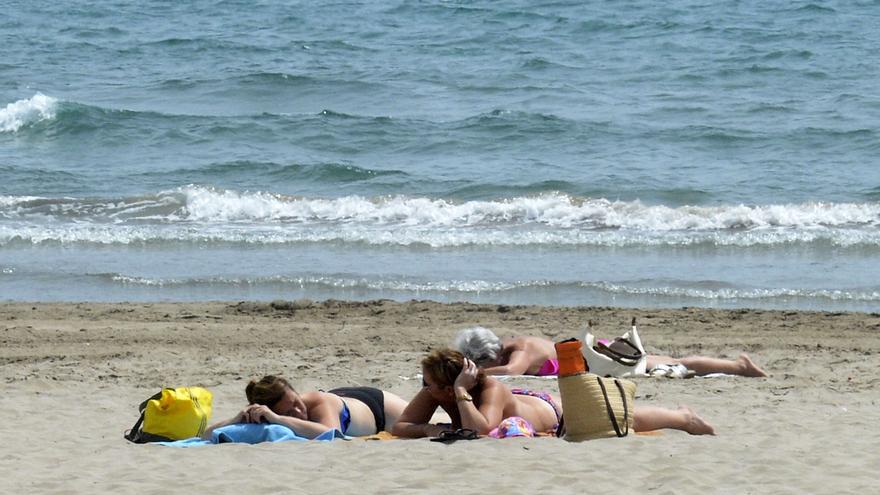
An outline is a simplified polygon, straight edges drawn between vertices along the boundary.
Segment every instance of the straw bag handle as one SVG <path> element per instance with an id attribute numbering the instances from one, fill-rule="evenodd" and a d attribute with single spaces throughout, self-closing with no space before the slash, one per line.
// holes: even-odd
<path id="1" fill-rule="evenodd" d="M 624 422 L 626 429 L 622 434 L 613 410 L 602 378 L 597 376 L 596 377 L 602 391 L 608 414 L 610 420 L 617 436 L 622 437 L 628 435 L 628 429 L 629 425 L 628 420 L 628 408 L 626 395 L 622 385 L 618 379 L 614 379 L 615 384 L 619 390 L 624 410 Z"/>

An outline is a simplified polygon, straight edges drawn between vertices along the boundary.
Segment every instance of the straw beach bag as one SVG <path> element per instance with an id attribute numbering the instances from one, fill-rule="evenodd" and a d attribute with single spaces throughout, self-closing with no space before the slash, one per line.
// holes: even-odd
<path id="1" fill-rule="evenodd" d="M 564 425 L 560 425 L 559 433 L 564 432 L 563 436 L 565 440 L 578 442 L 591 439 L 626 436 L 632 427 L 634 401 L 636 386 L 632 381 L 615 378 L 607 378 L 586 372 L 581 349 L 582 344 L 577 338 L 555 344 L 560 368 L 558 382 L 564 414 Z"/>
<path id="2" fill-rule="evenodd" d="M 591 439 L 626 436 L 632 428 L 633 420 L 633 409 L 636 385 L 628 380 L 601 377 L 590 372 L 558 379 L 564 415 L 565 440 L 578 442 Z"/>

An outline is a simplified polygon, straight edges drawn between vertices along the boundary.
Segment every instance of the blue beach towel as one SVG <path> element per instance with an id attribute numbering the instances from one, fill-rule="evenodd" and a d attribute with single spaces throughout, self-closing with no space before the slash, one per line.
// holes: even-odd
<path id="1" fill-rule="evenodd" d="M 213 431 L 211 439 L 207 440 L 197 437 L 171 442 L 155 442 L 161 445 L 177 447 L 186 447 L 208 445 L 224 443 L 242 443 L 253 444 L 265 442 L 306 441 L 310 440 L 325 441 L 331 441 L 338 438 L 343 439 L 351 439 L 336 429 L 325 431 L 313 439 L 300 436 L 286 426 L 275 424 L 263 424 L 243 423 L 224 426 Z"/>

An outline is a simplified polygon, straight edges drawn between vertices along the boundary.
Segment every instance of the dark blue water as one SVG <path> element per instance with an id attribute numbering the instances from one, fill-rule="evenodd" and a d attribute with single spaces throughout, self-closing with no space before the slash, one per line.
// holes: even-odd
<path id="1" fill-rule="evenodd" d="M 6 2 L 0 20 L 0 300 L 169 300 L 386 297 L 516 303 L 746 307 L 878 310 L 880 306 L 880 94 L 880 6 L 874 2 L 476 2 L 385 2 L 276 5 L 269 2 L 95 2 L 78 6 L 40 2 Z"/>

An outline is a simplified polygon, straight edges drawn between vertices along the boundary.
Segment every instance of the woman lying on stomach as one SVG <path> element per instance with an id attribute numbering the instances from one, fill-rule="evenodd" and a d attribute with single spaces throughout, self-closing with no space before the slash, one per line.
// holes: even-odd
<path id="1" fill-rule="evenodd" d="M 286 426 L 302 437 L 313 438 L 330 429 L 337 429 L 348 436 L 366 436 L 389 430 L 408 404 L 395 394 L 370 387 L 350 387 L 333 389 L 328 392 L 314 391 L 298 394 L 286 379 L 278 376 L 268 375 L 258 381 L 252 380 L 247 386 L 245 391 L 249 405 L 232 418 L 211 425 L 202 437 L 209 438 L 215 429 L 235 423 L 272 423 Z"/>
<path id="2" fill-rule="evenodd" d="M 452 346 L 474 361 L 490 375 L 528 375 L 547 376 L 556 374 L 558 365 L 554 342 L 540 337 L 525 336 L 509 337 L 502 340 L 489 329 L 482 327 L 473 327 L 459 331 L 453 342 Z M 691 356 L 680 358 L 657 355 L 647 355 L 647 370 L 662 364 L 681 364 L 699 376 L 715 373 L 720 373 L 750 377 L 767 377 L 766 373 L 760 368 L 746 354 L 742 354 L 735 360 L 731 360 L 701 356 Z"/>
<path id="3" fill-rule="evenodd" d="M 554 433 L 563 412 L 552 396 L 544 392 L 521 389 L 511 389 L 496 379 L 488 376 L 471 361 L 457 351 L 445 349 L 432 352 L 422 360 L 423 387 L 410 402 L 392 429 L 394 435 L 405 438 L 436 437 L 443 432 L 463 428 L 473 430 L 481 435 L 489 434 L 507 418 L 522 418 L 534 432 Z M 634 427 L 635 432 L 668 428 L 681 430 L 693 434 L 714 434 L 714 428 L 686 407 L 674 410 L 650 406 L 638 406 L 633 409 Z M 451 425 L 430 424 L 431 418 L 438 407 L 442 408 L 453 421 Z"/>

